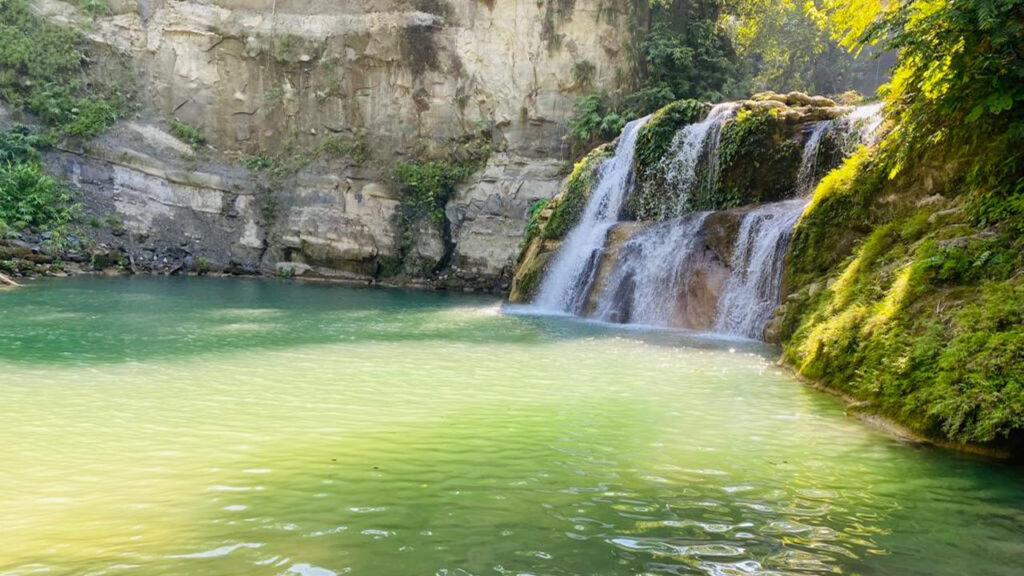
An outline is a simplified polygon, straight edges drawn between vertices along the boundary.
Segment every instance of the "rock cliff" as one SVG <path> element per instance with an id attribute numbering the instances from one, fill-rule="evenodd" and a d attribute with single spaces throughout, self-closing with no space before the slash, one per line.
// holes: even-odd
<path id="1" fill-rule="evenodd" d="M 564 124 L 579 93 L 586 88 L 611 88 L 630 71 L 627 57 L 629 1 L 588 1 L 387 0 L 328 2 L 317 0 L 110 1 L 110 13 L 87 15 L 74 5 L 54 0 L 37 0 L 32 8 L 52 21 L 83 29 L 96 48 L 93 68 L 118 71 L 136 92 L 137 113 L 88 143 L 68 145 L 48 156 L 48 165 L 76 187 L 88 218 L 124 224 L 95 232 L 103 243 L 128 255 L 137 268 L 179 269 L 200 258 L 215 269 L 367 280 L 396 273 L 399 281 L 499 289 L 507 285 L 530 206 L 557 193 L 565 168 Z M 391 177 L 397 160 L 445 158 L 458 145 L 487 149 L 485 167 L 462 184 L 445 208 L 443 225 L 401 226 L 402 199 Z M 420 269 L 383 270 L 403 244 L 428 265 Z M 594 72 L 583 82 L 573 70 L 583 64 Z M 202 137 L 189 146 L 180 126 Z"/>

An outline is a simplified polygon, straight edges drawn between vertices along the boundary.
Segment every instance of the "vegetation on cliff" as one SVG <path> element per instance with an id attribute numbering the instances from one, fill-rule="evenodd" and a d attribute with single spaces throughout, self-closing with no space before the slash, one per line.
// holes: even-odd
<path id="1" fill-rule="evenodd" d="M 54 24 L 34 13 L 26 0 L 2 0 L 0 4 L 0 100 L 12 111 L 27 113 L 31 119 L 45 125 L 46 133 L 18 125 L 0 134 L 0 239 L 23 230 L 31 230 L 45 233 L 52 243 L 60 243 L 77 211 L 67 187 L 46 174 L 43 168 L 40 151 L 50 147 L 66 137 L 93 137 L 127 111 L 128 96 L 116 87 L 100 82 L 89 69 L 82 34 L 75 29 Z"/>
<path id="2" fill-rule="evenodd" d="M 66 186 L 46 174 L 42 168 L 39 148 L 45 147 L 45 141 L 40 137 L 31 133 L 27 128 L 22 127 L 6 132 L 0 132 L 0 239 L 26 228 L 63 233 L 78 212 Z"/>
<path id="3" fill-rule="evenodd" d="M 606 145 L 595 149 L 577 163 L 567 179 L 563 190 L 550 205 L 552 209 L 550 217 L 541 232 L 544 238 L 550 240 L 563 238 L 578 222 L 589 199 L 592 188 L 596 182 L 602 162 L 615 151 L 611 145 Z"/>
<path id="4" fill-rule="evenodd" d="M 843 41 L 853 48 L 876 42 L 900 50 L 900 64 L 885 91 L 890 132 L 875 150 L 862 150 L 822 182 L 795 232 L 787 274 L 791 295 L 783 321 L 786 358 L 803 374 L 869 402 L 870 407 L 932 437 L 1020 449 L 1024 444 L 1024 154 L 1024 3 L 1014 0 L 919 0 L 866 11 L 863 3 L 835 2 L 832 15 Z"/>
<path id="5" fill-rule="evenodd" d="M 89 72 L 81 33 L 75 29 L 54 24 L 32 12 L 26 0 L 3 0 L 0 4 L 0 98 L 15 109 L 28 111 L 40 120 L 58 130 L 61 135 L 90 137 L 96 135 L 123 114 L 127 107 L 128 96 L 115 86 L 106 85 Z"/>

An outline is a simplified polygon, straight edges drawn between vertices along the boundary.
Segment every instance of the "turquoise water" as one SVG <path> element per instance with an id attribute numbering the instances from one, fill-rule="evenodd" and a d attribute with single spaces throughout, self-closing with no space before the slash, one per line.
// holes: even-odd
<path id="1" fill-rule="evenodd" d="M 0 297 L 0 574 L 280 575 L 706 574 L 1017 575 L 1024 564 L 1024 472 L 1019 468 L 901 442 L 846 415 L 837 400 L 800 384 L 774 365 L 772 349 L 675 333 L 626 330 L 568 320 L 504 315 L 497 300 L 485 297 L 229 279 L 85 278 L 39 282 Z"/>

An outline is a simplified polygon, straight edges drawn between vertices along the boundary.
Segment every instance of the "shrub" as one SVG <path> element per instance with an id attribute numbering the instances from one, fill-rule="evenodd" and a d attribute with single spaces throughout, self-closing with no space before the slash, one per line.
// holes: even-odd
<path id="1" fill-rule="evenodd" d="M 112 88 L 104 89 L 87 81 L 85 59 L 80 47 L 82 37 L 78 31 L 51 23 L 31 10 L 26 0 L 4 0 L 0 5 L 0 97 L 16 109 L 28 110 L 66 135 L 89 137 L 96 135 L 117 119 L 126 107 L 125 99 Z"/>
<path id="2" fill-rule="evenodd" d="M 582 153 L 599 143 L 608 141 L 617 137 L 625 125 L 625 119 L 613 110 L 603 95 L 591 94 L 580 98 L 575 103 L 574 114 L 568 124 L 569 131 L 567 138 L 571 143 L 575 153 Z"/>
<path id="3" fill-rule="evenodd" d="M 206 144 L 206 139 L 201 130 L 183 122 L 176 118 L 171 118 L 169 121 L 172 134 L 176 137 L 190 145 L 193 149 L 197 149 Z"/>
<path id="4" fill-rule="evenodd" d="M 475 171 L 472 166 L 445 160 L 440 161 L 400 161 L 396 163 L 394 171 L 403 203 L 410 217 L 415 218 L 426 216 L 437 225 L 444 222 L 444 207 L 455 191 L 456 185 Z"/>
<path id="5" fill-rule="evenodd" d="M 0 221 L 7 227 L 13 229 L 29 228 L 39 230 L 53 230 L 69 224 L 74 218 L 77 210 L 66 187 L 44 173 L 39 163 L 31 161 L 14 164 L 10 163 L 0 164 Z"/>
<path id="6" fill-rule="evenodd" d="M 243 163 L 249 170 L 257 171 L 270 168 L 274 163 L 273 159 L 265 155 L 256 155 L 252 156 L 247 156 L 243 158 Z"/>

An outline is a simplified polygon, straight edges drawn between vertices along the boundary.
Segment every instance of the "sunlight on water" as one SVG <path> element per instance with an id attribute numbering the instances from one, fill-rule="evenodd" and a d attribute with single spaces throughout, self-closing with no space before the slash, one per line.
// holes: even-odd
<path id="1" fill-rule="evenodd" d="M 1024 474 L 1014 468 L 902 444 L 846 416 L 837 401 L 797 383 L 773 364 L 773 352 L 749 344 L 704 340 L 678 333 L 620 329 L 563 319 L 504 315 L 493 298 L 237 280 L 170 279 L 79 279 L 41 283 L 0 295 L 0 574 L 278 575 L 689 574 L 1017 574 L 1024 556 Z"/>

